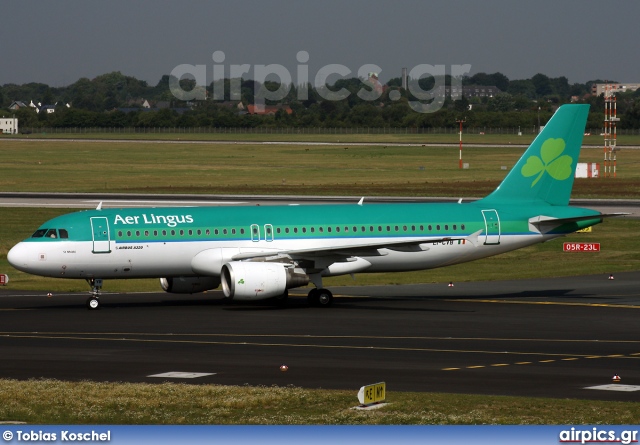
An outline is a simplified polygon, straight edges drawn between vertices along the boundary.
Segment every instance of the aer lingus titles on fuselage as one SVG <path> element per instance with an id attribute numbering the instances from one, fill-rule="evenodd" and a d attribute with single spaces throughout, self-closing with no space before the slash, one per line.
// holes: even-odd
<path id="1" fill-rule="evenodd" d="M 103 279 L 158 277 L 165 291 L 177 293 L 194 293 L 216 288 L 221 284 L 226 297 L 239 300 L 286 299 L 288 289 L 313 283 L 316 287 L 309 292 L 310 304 L 330 306 L 333 294 L 322 286 L 322 277 L 363 272 L 382 272 L 430 269 L 483 258 L 549 240 L 601 222 L 604 216 L 596 211 L 568 206 L 588 112 L 588 105 L 563 105 L 554 115 L 497 189 L 484 199 L 475 202 L 454 204 L 372 204 L 288 206 L 190 207 L 123 209 L 100 209 L 73 213 L 48 220 L 30 237 L 11 249 L 7 258 L 16 269 L 42 276 L 88 279 L 94 291 L 88 302 L 90 309 L 99 307 L 98 293 Z"/>
<path id="2" fill-rule="evenodd" d="M 186 215 L 182 214 L 178 215 L 159 215 L 143 213 L 140 215 L 126 216 L 124 217 L 118 214 L 115 214 L 114 225 L 121 224 L 132 224 L 136 225 L 143 224 L 162 224 L 168 227 L 175 227 L 179 224 L 193 223 L 193 219 L 191 215 Z"/>

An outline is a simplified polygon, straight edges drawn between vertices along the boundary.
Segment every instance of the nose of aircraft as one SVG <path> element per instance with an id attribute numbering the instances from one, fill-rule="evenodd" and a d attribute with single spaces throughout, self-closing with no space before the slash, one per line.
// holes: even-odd
<path id="1" fill-rule="evenodd" d="M 24 243 L 21 242 L 16 245 L 9 251 L 7 255 L 7 259 L 11 266 L 19 270 L 24 271 L 28 268 L 28 250 Z"/>

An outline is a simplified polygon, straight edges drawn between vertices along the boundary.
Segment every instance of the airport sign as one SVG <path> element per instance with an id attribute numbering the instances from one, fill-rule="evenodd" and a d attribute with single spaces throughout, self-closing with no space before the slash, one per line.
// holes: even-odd
<path id="1" fill-rule="evenodd" d="M 600 251 L 600 243 L 590 243 L 568 242 L 563 243 L 563 251 L 568 252 L 591 252 Z"/>

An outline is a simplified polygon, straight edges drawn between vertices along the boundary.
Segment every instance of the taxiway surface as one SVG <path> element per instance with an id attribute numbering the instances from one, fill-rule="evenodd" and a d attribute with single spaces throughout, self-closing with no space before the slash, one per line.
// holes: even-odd
<path id="1" fill-rule="evenodd" d="M 125 294 L 103 294 L 101 311 L 88 311 L 85 307 L 86 294 L 46 295 L 39 293 L 11 291 L 10 287 L 0 289 L 0 377 L 135 382 L 177 381 L 200 384 L 269 385 L 349 389 L 355 392 L 363 385 L 385 380 L 388 392 L 399 391 L 439 392 L 637 401 L 640 396 L 640 367 L 640 339 L 637 320 L 640 313 L 640 272 L 617 274 L 612 281 L 605 275 L 554 279 L 472 283 L 393 286 L 335 287 L 335 305 L 330 308 L 308 308 L 303 292 L 291 295 L 288 307 L 280 309 L 266 302 L 225 304 L 220 292 L 184 296 L 161 293 Z M 622 376 L 621 384 L 610 385 L 614 373 Z M 171 372 L 185 372 L 177 378 L 165 375 Z M 609 389 L 586 389 L 610 384 Z M 279 368 L 283 363 L 290 368 L 284 373 Z"/>

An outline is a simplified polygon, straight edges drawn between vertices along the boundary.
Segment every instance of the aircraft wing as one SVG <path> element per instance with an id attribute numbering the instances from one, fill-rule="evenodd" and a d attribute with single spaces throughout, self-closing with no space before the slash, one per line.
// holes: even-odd
<path id="1" fill-rule="evenodd" d="M 564 224 L 572 222 L 575 222 L 600 219 L 608 217 L 616 217 L 628 215 L 631 213 L 615 213 L 576 217 L 557 218 L 541 215 L 529 219 L 529 227 L 531 231 L 537 231 L 541 233 L 547 233 Z"/>
<path id="2" fill-rule="evenodd" d="M 451 241 L 462 240 L 468 241 L 477 246 L 478 236 L 482 230 L 467 236 L 457 236 L 436 238 L 432 237 L 428 238 L 415 238 L 407 240 L 393 242 L 387 241 L 383 242 L 355 244 L 344 246 L 331 246 L 306 249 L 283 250 L 275 252 L 244 252 L 232 257 L 235 261 L 278 255 L 285 255 L 295 258 L 305 258 L 335 255 L 347 257 L 360 256 L 382 256 L 386 253 L 381 253 L 378 249 L 386 249 L 405 252 L 416 252 L 429 250 L 428 244 Z"/>

